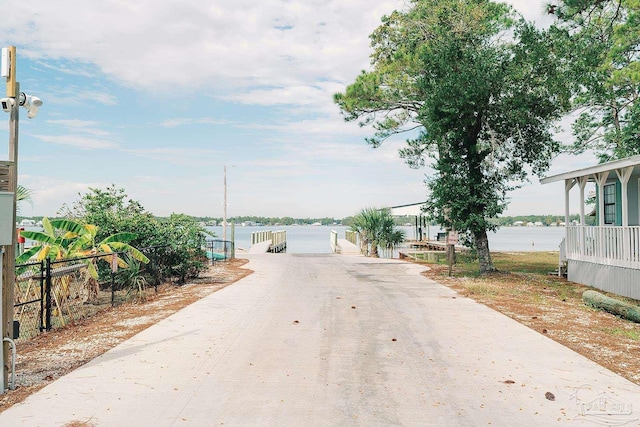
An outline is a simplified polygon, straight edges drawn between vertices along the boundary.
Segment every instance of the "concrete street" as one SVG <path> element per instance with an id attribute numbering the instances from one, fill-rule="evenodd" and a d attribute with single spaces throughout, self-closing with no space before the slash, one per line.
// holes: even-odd
<path id="1" fill-rule="evenodd" d="M 607 370 L 538 333 L 419 275 L 424 267 L 395 260 L 376 260 L 357 256 L 289 254 L 247 254 L 252 275 L 201 300 L 148 329 L 0 414 L 0 426 L 61 426 L 73 422 L 99 426 L 480 426 L 612 425 L 616 422 L 636 426 L 640 417 L 640 387 Z"/>

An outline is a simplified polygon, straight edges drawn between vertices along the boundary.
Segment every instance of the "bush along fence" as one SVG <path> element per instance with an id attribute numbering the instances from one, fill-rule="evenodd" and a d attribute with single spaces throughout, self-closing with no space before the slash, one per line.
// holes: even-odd
<path id="1" fill-rule="evenodd" d="M 116 306 L 124 302 L 144 298 L 147 292 L 153 287 L 156 293 L 160 284 L 172 277 L 177 277 L 179 282 L 191 275 L 197 275 L 206 263 L 202 260 L 194 260 L 188 263 L 186 274 L 179 265 L 178 272 L 172 263 L 179 257 L 170 246 L 157 246 L 140 250 L 151 260 L 147 264 L 143 264 L 124 253 L 102 254 L 79 258 L 56 260 L 46 259 L 42 261 L 16 265 L 16 279 L 14 291 L 14 334 L 19 342 L 28 340 L 41 332 L 65 326 L 94 315 L 109 306 Z M 97 276 L 90 271 L 97 271 Z"/>

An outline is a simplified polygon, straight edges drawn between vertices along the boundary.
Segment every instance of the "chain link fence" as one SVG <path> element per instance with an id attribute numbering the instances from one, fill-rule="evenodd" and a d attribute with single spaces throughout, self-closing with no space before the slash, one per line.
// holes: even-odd
<path id="1" fill-rule="evenodd" d="M 111 306 L 115 306 L 137 298 L 144 298 L 147 292 L 153 287 L 156 293 L 160 284 L 171 276 L 171 268 L 163 261 L 170 257 L 171 250 L 170 246 L 157 246 L 140 250 L 149 258 L 149 263 L 144 264 L 123 253 L 104 254 L 72 259 L 56 260 L 47 259 L 38 262 L 16 265 L 16 278 L 14 290 L 14 336 L 18 335 L 17 342 L 23 342 L 45 331 L 66 326 L 90 317 Z"/>

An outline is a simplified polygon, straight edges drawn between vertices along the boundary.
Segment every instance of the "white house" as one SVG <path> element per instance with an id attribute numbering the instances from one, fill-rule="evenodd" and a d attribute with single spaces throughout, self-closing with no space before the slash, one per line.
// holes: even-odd
<path id="1" fill-rule="evenodd" d="M 564 181 L 565 187 L 565 213 L 566 235 L 560 255 L 566 260 L 568 280 L 598 288 L 610 292 L 640 300 L 640 155 L 548 177 L 541 180 L 542 184 Z M 596 226 L 587 226 L 585 220 L 585 188 L 588 182 L 596 183 Z M 573 225 L 569 219 L 569 201 L 570 191 L 575 187 L 579 193 L 580 201 L 580 222 Z"/>

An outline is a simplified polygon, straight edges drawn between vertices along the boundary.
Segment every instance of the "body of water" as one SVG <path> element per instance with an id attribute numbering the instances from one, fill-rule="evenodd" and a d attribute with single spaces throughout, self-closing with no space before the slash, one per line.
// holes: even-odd
<path id="1" fill-rule="evenodd" d="M 330 253 L 330 234 L 332 230 L 338 231 L 338 237 L 343 239 L 349 227 L 341 226 L 290 226 L 278 227 L 262 226 L 258 227 L 252 226 L 235 226 L 235 239 L 236 247 L 248 250 L 251 245 L 251 233 L 257 231 L 274 231 L 283 230 L 287 231 L 287 253 Z M 522 251 L 558 251 L 561 242 L 565 235 L 565 227 L 502 227 L 495 233 L 489 232 L 489 242 L 491 251 L 498 251 L 502 252 L 511 251 L 515 252 Z M 442 231 L 439 227 L 431 226 L 426 231 L 431 239 L 435 239 L 438 232 Z M 214 232 L 219 240 L 223 237 L 222 226 L 206 228 Z M 413 227 L 400 227 L 405 230 L 408 239 L 415 239 Z M 228 225 L 227 239 L 231 241 L 231 227 Z"/>

